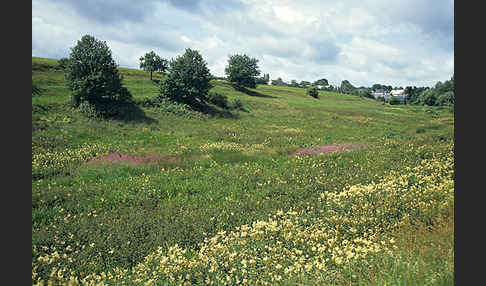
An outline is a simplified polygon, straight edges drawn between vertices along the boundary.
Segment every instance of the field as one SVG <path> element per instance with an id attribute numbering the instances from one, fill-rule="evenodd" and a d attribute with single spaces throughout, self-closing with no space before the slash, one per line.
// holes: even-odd
<path id="1" fill-rule="evenodd" d="M 88 119 L 68 106 L 69 92 L 65 86 L 63 71 L 56 68 L 57 60 L 32 57 L 32 81 L 44 90 L 43 95 L 32 97 L 32 283 L 60 285 L 224 285 L 246 284 L 251 285 L 454 285 L 453 231 L 454 183 L 454 114 L 451 108 L 384 104 L 367 98 L 321 91 L 318 99 L 308 96 L 304 89 L 260 85 L 246 93 L 235 91 L 227 82 L 214 80 L 212 91 L 224 94 L 231 100 L 238 99 L 243 102 L 244 111 L 215 110 L 210 115 L 193 112 L 177 113 L 139 105 L 130 118 L 111 120 Z M 158 85 L 150 81 L 148 72 L 120 67 L 124 84 L 138 103 L 158 95 Z M 311 155 L 291 156 L 297 149 L 350 143 L 361 148 Z M 154 79 L 160 80 L 162 76 L 154 73 Z"/>

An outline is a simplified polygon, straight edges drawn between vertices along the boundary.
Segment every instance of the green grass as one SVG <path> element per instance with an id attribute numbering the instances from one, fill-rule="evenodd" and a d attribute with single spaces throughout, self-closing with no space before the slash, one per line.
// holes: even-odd
<path id="1" fill-rule="evenodd" d="M 63 71 L 56 68 L 56 60 L 32 57 L 32 81 L 46 92 L 32 99 L 32 223 L 33 271 L 47 282 L 53 268 L 65 268 L 79 276 L 135 267 L 159 247 L 165 250 L 175 244 L 188 249 L 197 249 L 199 243 L 221 231 L 229 231 L 239 226 L 263 219 L 279 210 L 304 209 L 316 200 L 322 191 L 340 192 L 348 186 L 377 182 L 392 172 L 405 173 L 425 160 L 446 155 L 453 141 L 454 114 L 447 109 L 437 107 L 384 105 L 373 100 L 319 90 L 319 100 L 308 96 L 304 89 L 261 85 L 247 93 L 236 91 L 227 82 L 213 81 L 213 91 L 224 94 L 231 100 L 240 98 L 246 111 L 233 111 L 234 117 L 219 116 L 183 117 L 154 108 L 139 106 L 144 120 L 99 120 L 85 118 L 66 104 L 70 96 L 65 84 Z M 390 260 L 384 256 L 376 262 L 389 274 L 362 274 L 362 284 L 393 284 L 397 281 L 427 281 L 412 278 L 420 273 L 409 269 L 401 277 L 396 273 L 413 258 L 405 246 L 400 259 Z M 136 99 L 155 98 L 159 87 L 149 79 L 149 73 L 140 70 L 120 68 L 124 84 Z M 177 158 L 173 162 L 168 160 L 149 165 L 87 163 L 91 158 L 112 153 L 136 156 L 159 154 Z M 287 156 L 298 148 L 341 143 L 366 144 L 366 149 L 300 158 Z M 63 252 L 69 244 L 68 258 L 60 258 L 49 264 L 38 258 Z M 429 260 L 420 260 L 426 270 L 434 258 L 443 255 L 431 249 Z M 417 236 L 411 229 L 403 235 Z M 453 272 L 448 261 L 444 269 Z M 162 76 L 154 73 L 154 79 L 160 80 Z"/>

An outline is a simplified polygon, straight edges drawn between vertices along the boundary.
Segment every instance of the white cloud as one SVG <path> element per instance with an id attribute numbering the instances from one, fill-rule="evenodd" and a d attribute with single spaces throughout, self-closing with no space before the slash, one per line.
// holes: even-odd
<path id="1" fill-rule="evenodd" d="M 85 34 L 90 34 L 108 43 L 117 62 L 124 66 L 138 68 L 138 58 L 146 52 L 152 50 L 168 60 L 182 53 L 186 47 L 200 50 L 213 74 L 223 75 L 229 54 L 244 53 L 260 60 L 259 65 L 263 73 L 269 73 L 272 79 L 280 77 L 288 81 L 292 79 L 313 81 L 323 77 L 338 85 L 345 79 L 357 86 L 381 83 L 397 86 L 414 85 L 418 86 L 433 85 L 439 80 L 443 81 L 451 77 L 454 69 L 453 28 L 453 2 L 413 0 L 401 1 L 358 0 L 338 1 L 243 0 L 220 3 L 214 0 L 146 1 L 142 6 L 135 2 L 124 2 L 120 16 L 115 14 L 117 9 L 108 10 L 107 19 L 101 19 L 103 14 L 98 13 L 90 14 L 92 2 L 77 3 L 54 0 L 32 0 L 32 56 L 55 57 L 67 56 L 69 49 Z M 107 1 L 102 7 L 119 7 L 118 1 Z"/>

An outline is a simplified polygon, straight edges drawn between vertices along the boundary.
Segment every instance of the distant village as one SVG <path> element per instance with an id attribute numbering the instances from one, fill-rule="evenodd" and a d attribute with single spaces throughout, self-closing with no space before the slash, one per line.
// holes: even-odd
<path id="1" fill-rule="evenodd" d="M 340 86 L 331 85 L 325 78 L 320 79 L 313 82 L 305 81 L 298 82 L 295 80 L 285 81 L 280 78 L 270 80 L 269 74 L 265 74 L 261 77 L 255 78 L 255 83 L 263 85 L 284 86 L 309 89 L 311 88 L 345 94 L 349 94 L 373 99 L 391 104 L 405 104 L 420 105 L 439 106 L 446 105 L 453 106 L 455 101 L 454 88 L 454 76 L 444 82 L 438 81 L 433 88 L 425 87 L 407 86 L 406 88 L 400 87 L 392 87 L 391 85 L 375 84 L 370 87 L 355 87 L 347 80 L 343 80 Z M 221 80 L 226 80 L 225 77 L 214 77 L 214 79 Z"/>
<path id="2" fill-rule="evenodd" d="M 310 88 L 314 87 L 320 90 L 332 91 L 337 92 L 346 93 L 367 94 L 367 97 L 372 97 L 377 100 L 388 101 L 393 98 L 400 101 L 400 102 L 404 102 L 406 97 L 406 93 L 405 89 L 401 88 L 392 88 L 391 86 L 387 86 L 387 88 L 368 88 L 364 87 L 356 88 L 350 84 L 347 80 L 343 81 L 340 87 L 335 86 L 328 84 L 327 79 L 321 79 L 313 83 L 307 81 L 303 81 L 298 84 L 294 79 L 290 82 L 286 82 L 279 78 L 275 80 L 269 80 L 269 75 L 265 74 L 261 79 L 261 84 L 284 86 L 288 86 L 302 88 Z M 382 86 L 381 84 L 376 86 Z"/>

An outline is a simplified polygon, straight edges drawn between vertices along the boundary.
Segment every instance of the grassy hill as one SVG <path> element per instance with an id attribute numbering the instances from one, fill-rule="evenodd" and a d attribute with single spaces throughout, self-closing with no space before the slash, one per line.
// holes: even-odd
<path id="1" fill-rule="evenodd" d="M 213 81 L 213 91 L 242 101 L 245 111 L 195 116 L 183 116 L 140 105 L 137 116 L 131 120 L 99 120 L 85 118 L 66 104 L 70 96 L 56 60 L 32 57 L 32 81 L 45 91 L 32 99 L 32 214 L 33 282 L 52 280 L 64 285 L 68 279 L 102 280 L 105 284 L 119 285 L 121 280 L 130 285 L 155 280 L 159 283 L 234 284 L 238 281 L 253 284 L 364 284 L 395 284 L 399 281 L 414 284 L 453 283 L 453 225 L 452 221 L 453 199 L 453 147 L 454 115 L 449 108 L 437 107 L 385 105 L 372 99 L 321 91 L 319 100 L 308 96 L 305 89 L 260 85 L 246 93 L 236 91 L 225 81 Z M 148 72 L 119 67 L 125 85 L 138 102 L 158 95 L 158 85 L 150 81 Z M 308 156 L 289 156 L 298 149 L 340 144 L 360 145 L 361 149 Z M 358 259 L 346 260 L 344 253 L 353 240 L 360 239 L 376 243 L 386 236 L 387 240 Z M 290 243 L 289 232 L 316 243 L 312 245 Z M 318 252 L 320 246 L 330 242 L 329 251 Z M 211 260 L 204 263 L 197 259 L 202 254 Z M 312 236 L 323 232 L 339 236 Z M 261 232 L 257 222 L 268 227 Z M 402 244 L 389 245 L 390 238 Z M 363 205 L 363 210 L 354 210 L 355 205 Z M 420 241 L 424 245 L 416 245 L 409 241 Z M 337 198 L 333 194 L 349 194 Z M 299 261 L 303 271 L 294 263 Z M 172 261 L 169 268 L 165 259 Z"/>

